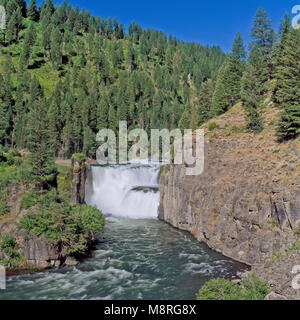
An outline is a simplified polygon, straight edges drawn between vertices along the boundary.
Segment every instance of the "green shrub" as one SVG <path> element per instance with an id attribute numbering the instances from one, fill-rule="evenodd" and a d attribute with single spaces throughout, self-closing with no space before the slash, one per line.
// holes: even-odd
<path id="1" fill-rule="evenodd" d="M 0 145 L 0 163 L 6 163 L 7 161 L 7 159 L 4 153 L 3 147 Z"/>
<path id="2" fill-rule="evenodd" d="M 10 258 L 12 259 L 17 258 L 20 256 L 18 252 L 18 246 L 16 241 L 15 238 L 8 234 L 2 234 L 1 237 L 0 247 L 3 252 Z"/>
<path id="3" fill-rule="evenodd" d="M 221 278 L 209 280 L 204 285 L 199 291 L 197 295 L 197 300 L 263 300 L 268 293 L 268 283 L 262 280 L 254 274 L 252 273 L 245 279 L 241 285 L 239 285 L 229 280 Z"/>
<path id="4" fill-rule="evenodd" d="M 55 189 L 52 189 L 49 191 L 31 190 L 23 196 L 21 200 L 20 207 L 22 209 L 29 209 L 36 205 L 38 205 L 42 208 L 49 208 L 50 204 L 58 199 L 57 193 Z"/>
<path id="5" fill-rule="evenodd" d="M 21 157 L 18 151 L 14 149 L 10 149 L 6 155 L 8 165 L 11 166 L 16 164 L 20 164 L 21 158 Z"/>
<path id="6" fill-rule="evenodd" d="M 17 150 L 13 149 L 7 149 L 0 145 L 0 165 L 3 167 L 12 166 L 16 164 L 19 165 L 21 162 L 21 156 Z"/>
<path id="7" fill-rule="evenodd" d="M 0 165 L 0 190 L 11 185 L 16 184 L 20 181 L 19 173 L 17 168 L 15 166 L 5 167 L 1 167 Z"/>
<path id="8" fill-rule="evenodd" d="M 210 122 L 208 125 L 209 132 L 210 131 L 214 131 L 214 130 L 219 128 L 219 126 L 214 122 Z"/>
<path id="9" fill-rule="evenodd" d="M 221 278 L 217 279 L 212 279 L 205 283 L 199 291 L 197 295 L 197 300 L 240 300 L 241 296 L 241 290 L 238 284 L 236 284 L 226 279 Z"/>
<path id="10" fill-rule="evenodd" d="M 97 208 L 86 205 L 77 205 L 72 207 L 72 214 L 80 216 L 79 217 L 81 222 L 83 233 L 87 235 L 92 235 L 102 231 L 105 224 L 105 219 L 102 213 Z"/>
<path id="11" fill-rule="evenodd" d="M 43 195 L 38 201 L 38 209 L 29 213 L 22 218 L 20 222 L 20 227 L 26 229 L 28 232 L 33 231 L 36 236 L 40 236 L 44 234 L 45 238 L 49 243 L 56 244 L 60 243 L 64 250 L 71 255 L 78 255 L 83 253 L 86 251 L 88 243 L 87 235 L 94 240 L 97 233 L 102 231 L 105 221 L 105 219 L 101 212 L 96 208 L 85 205 L 72 207 L 65 202 L 61 202 L 60 199 L 53 199 L 53 195 Z"/>
<path id="12" fill-rule="evenodd" d="M 70 201 L 71 187 L 71 171 L 69 167 L 66 167 L 64 172 L 62 172 L 62 169 L 59 169 L 60 172 L 57 178 L 57 186 L 59 195 L 63 200 L 68 202 Z"/>
<path id="13" fill-rule="evenodd" d="M 28 186 L 32 186 L 33 185 L 41 190 L 48 190 L 52 188 L 57 186 L 57 168 L 54 162 L 53 158 L 49 157 L 45 151 L 40 153 L 32 153 L 27 155 L 23 160 L 19 170 L 22 181 L 24 183 Z"/>
<path id="14" fill-rule="evenodd" d="M 268 287 L 268 282 L 264 281 L 258 277 L 253 273 L 251 273 L 243 282 L 242 287 L 243 285 L 243 295 L 245 300 L 262 300 L 267 296 L 269 288 Z"/>
<path id="15" fill-rule="evenodd" d="M 4 162 L 0 162 L 0 168 L 7 168 L 8 167 L 8 163 L 3 161 Z"/>
<path id="16" fill-rule="evenodd" d="M 0 190 L 0 216 L 9 213 L 10 210 L 7 204 L 6 200 L 9 190 L 9 188 L 5 187 L 5 189 Z"/>
<path id="17" fill-rule="evenodd" d="M 6 258 L 5 258 L 1 260 L 1 264 L 4 266 L 9 266 L 10 264 L 10 259 Z"/>
<path id="18" fill-rule="evenodd" d="M 10 210 L 7 204 L 6 200 L 0 197 L 0 216 L 2 216 L 10 212 Z"/>
<path id="19" fill-rule="evenodd" d="M 32 190 L 33 191 L 30 191 L 23 196 L 20 203 L 20 209 L 24 209 L 26 210 L 32 207 L 37 204 L 37 199 L 38 195 L 36 191 Z"/>

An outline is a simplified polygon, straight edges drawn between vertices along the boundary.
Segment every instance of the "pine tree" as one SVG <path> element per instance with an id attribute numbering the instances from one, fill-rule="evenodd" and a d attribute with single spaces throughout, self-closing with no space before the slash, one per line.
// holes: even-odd
<path id="1" fill-rule="evenodd" d="M 261 7 L 259 7 L 255 15 L 251 31 L 251 35 L 254 40 L 258 45 L 261 50 L 264 57 L 268 65 L 269 69 L 270 75 L 272 71 L 272 57 L 271 55 L 273 46 L 275 39 L 275 33 L 271 25 L 271 21 L 268 17 L 267 12 Z"/>
<path id="2" fill-rule="evenodd" d="M 97 128 L 98 130 L 107 129 L 108 127 L 108 117 L 109 107 L 107 102 L 105 98 L 102 98 L 97 109 Z"/>
<path id="3" fill-rule="evenodd" d="M 17 88 L 16 94 L 15 105 L 15 109 L 14 126 L 13 130 L 14 130 L 12 137 L 12 145 L 15 145 L 14 144 L 19 148 L 24 148 L 25 146 L 25 137 L 26 119 L 26 115 L 27 109 L 25 108 L 24 101 L 24 89 L 20 84 Z"/>
<path id="4" fill-rule="evenodd" d="M 36 0 L 30 0 L 29 3 L 28 7 L 27 8 L 27 15 L 30 19 L 31 20 L 36 22 L 36 20 L 37 22 L 39 17 L 36 3 Z"/>
<path id="5" fill-rule="evenodd" d="M 48 101 L 49 107 L 48 113 L 47 114 L 48 126 L 48 130 L 49 140 L 48 144 L 50 152 L 53 156 L 57 156 L 61 145 L 61 137 L 60 139 L 61 134 L 62 126 L 61 128 L 62 118 L 60 110 L 60 107 L 62 103 L 61 98 L 61 93 L 60 91 L 61 83 L 58 83 L 52 95 L 51 100 L 52 101 Z"/>
<path id="6" fill-rule="evenodd" d="M 43 4 L 41 12 L 42 15 L 47 14 L 48 14 L 52 15 L 54 11 L 54 7 L 53 2 L 52 0 L 46 0 Z"/>
<path id="7" fill-rule="evenodd" d="M 10 44 L 17 39 L 17 26 L 18 20 L 17 13 L 15 10 L 11 16 L 8 22 L 7 26 L 6 35 L 8 43 Z"/>
<path id="8" fill-rule="evenodd" d="M 213 96 L 212 101 L 212 105 L 210 117 L 212 118 L 219 115 L 223 113 L 228 110 L 229 104 L 229 98 L 228 94 L 226 90 L 226 84 L 227 62 L 225 62 L 219 71 Z"/>
<path id="9" fill-rule="evenodd" d="M 245 109 L 247 118 L 247 122 L 248 128 L 252 130 L 254 133 L 258 133 L 262 131 L 263 127 L 263 123 L 262 118 L 260 114 L 260 108 L 262 104 L 264 89 L 264 84 L 266 80 L 266 76 L 262 75 L 265 71 L 265 60 L 257 43 L 252 46 L 248 59 L 248 63 L 242 80 L 242 95 L 243 105 Z"/>
<path id="10" fill-rule="evenodd" d="M 19 8 L 22 15 L 24 18 L 26 15 L 26 1 L 24 0 L 15 0 L 16 3 L 18 7 Z"/>
<path id="11" fill-rule="evenodd" d="M 227 111 L 231 107 L 239 101 L 241 97 L 241 80 L 243 75 L 244 67 L 244 60 L 246 53 L 244 47 L 243 41 L 240 33 L 238 32 L 235 36 L 231 52 L 227 59 L 221 67 L 217 78 L 216 85 L 212 100 L 212 105 L 210 113 L 210 117 L 214 117 L 219 115 Z"/>
<path id="12" fill-rule="evenodd" d="M 101 49 L 101 51 L 99 50 L 96 54 L 96 65 L 98 69 L 100 72 L 100 76 L 101 78 L 104 82 L 106 84 L 109 78 L 109 74 L 110 70 L 109 67 L 109 63 L 107 60 L 105 55 Z"/>
<path id="13" fill-rule="evenodd" d="M 51 46 L 50 57 L 54 68 L 58 68 L 59 66 L 62 62 L 62 50 L 61 46 L 62 42 L 62 36 L 60 31 L 58 27 L 57 27 L 52 31 L 51 36 Z"/>
<path id="14" fill-rule="evenodd" d="M 22 14 L 20 6 L 18 9 L 17 7 L 16 14 L 16 32 L 17 40 L 19 40 L 19 35 L 22 28 Z"/>
<path id="15" fill-rule="evenodd" d="M 291 30 L 284 42 L 284 47 L 281 55 L 278 60 L 278 63 L 276 67 L 276 73 L 275 77 L 276 85 L 275 99 L 282 111 L 277 131 L 278 137 L 281 139 L 289 139 L 294 138 L 300 135 L 300 89 L 299 85 L 300 81 L 300 67 L 299 63 L 300 57 L 300 30 Z"/>
<path id="16" fill-rule="evenodd" d="M 197 114 L 198 120 L 198 126 L 204 123 L 209 120 L 211 112 L 212 103 L 213 91 L 213 83 L 211 79 L 210 79 L 205 82 L 202 83 L 199 94 L 199 99 L 198 116 Z"/>
<path id="17" fill-rule="evenodd" d="M 22 172 L 25 181 L 35 184 L 39 189 L 46 189 L 56 184 L 57 169 L 53 160 L 49 154 L 48 141 L 48 131 L 47 120 L 45 116 L 47 112 L 47 105 L 43 95 L 43 92 L 37 79 L 34 77 L 31 83 L 30 89 L 29 110 L 27 128 L 27 145 L 31 153 L 28 157 L 24 165 Z"/>
<path id="18" fill-rule="evenodd" d="M 11 141 L 11 134 L 13 130 L 12 126 L 13 114 L 13 107 L 14 103 L 13 94 L 13 84 L 11 78 L 11 73 L 12 65 L 11 58 L 6 60 L 4 78 L 1 75 L 0 80 L 0 84 L 1 88 L 0 90 L 1 118 L 1 134 L 0 138 L 4 144 L 8 146 Z"/>
<path id="19" fill-rule="evenodd" d="M 284 50 L 289 34 L 291 30 L 290 19 L 290 15 L 286 14 L 283 21 L 281 30 L 280 35 L 280 42 L 276 44 L 274 51 L 274 55 L 273 59 L 274 71 L 273 76 L 276 80 L 276 75 L 278 71 L 278 66 L 280 69 L 280 64 L 283 58 Z M 276 100 L 276 93 L 279 89 L 280 82 L 279 82 L 275 80 L 272 98 L 274 103 L 278 103 L 280 102 Z"/>
<path id="20" fill-rule="evenodd" d="M 0 146 L 2 143 L 2 145 L 6 144 L 6 142 L 8 138 L 7 132 L 9 127 L 9 120 L 7 106 L 5 102 L 4 103 L 5 97 L 5 83 L 2 75 L 0 73 Z"/>
<path id="21" fill-rule="evenodd" d="M 33 77 L 30 84 L 30 95 L 28 103 L 29 114 L 28 115 L 27 138 L 27 146 L 29 151 L 33 152 L 37 150 L 41 141 L 47 136 L 47 133 L 45 123 L 45 115 L 42 115 L 42 112 L 45 111 L 43 101 L 44 97 L 42 89 L 36 77 Z M 39 115 L 41 118 L 38 123 L 34 123 Z M 35 125 L 37 124 L 40 126 Z"/>
<path id="22" fill-rule="evenodd" d="M 44 55 L 46 56 L 47 51 L 50 50 L 51 46 L 51 32 L 52 28 L 51 21 L 51 13 L 50 13 L 44 9 L 41 13 L 41 25 L 42 41 L 44 49 Z"/>
<path id="23" fill-rule="evenodd" d="M 126 61 L 129 69 L 130 71 L 134 71 L 135 70 L 137 65 L 136 58 L 136 54 L 134 49 L 131 43 L 130 42 L 127 53 L 127 57 Z"/>
<path id="24" fill-rule="evenodd" d="M 234 40 L 233 44 L 232 51 L 228 59 L 228 64 L 226 70 L 226 82 L 225 86 L 229 100 L 229 108 L 233 106 L 237 102 L 240 100 L 241 96 L 240 97 L 241 85 L 241 79 L 243 75 L 244 68 L 244 64 L 243 60 L 246 54 L 244 47 L 243 41 L 240 33 L 238 32 Z"/>
<path id="25" fill-rule="evenodd" d="M 189 104 L 188 106 L 186 106 L 185 110 L 182 115 L 178 125 L 179 128 L 183 133 L 185 129 L 191 129 L 191 120 L 192 108 Z"/>
<path id="26" fill-rule="evenodd" d="M 13 1 L 5 0 L 7 1 L 2 1 L 4 2 L 0 4 L 3 4 L 6 10 L 6 17 L 7 21 L 9 21 L 11 17 L 18 7 L 17 3 L 15 2 L 17 1 Z"/>
<path id="27" fill-rule="evenodd" d="M 117 120 L 116 113 L 114 106 L 110 105 L 109 109 L 108 120 L 109 124 L 109 128 L 115 132 L 115 133 L 117 132 L 118 124 Z"/>
<path id="28" fill-rule="evenodd" d="M 23 50 L 20 56 L 20 73 L 23 73 L 24 69 L 28 66 L 30 58 L 31 58 L 33 46 L 35 45 L 36 37 L 36 32 L 33 23 L 31 23 L 25 35 L 23 47 Z"/>
<path id="29" fill-rule="evenodd" d="M 83 152 L 87 157 L 92 158 L 95 156 L 97 147 L 96 140 L 96 136 L 92 130 L 88 125 L 84 130 L 83 137 Z"/>

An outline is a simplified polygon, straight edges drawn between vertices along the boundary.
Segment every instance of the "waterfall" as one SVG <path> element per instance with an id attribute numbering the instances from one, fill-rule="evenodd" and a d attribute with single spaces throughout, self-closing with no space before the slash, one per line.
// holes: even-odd
<path id="1" fill-rule="evenodd" d="M 87 182 L 86 202 L 90 205 L 96 206 L 105 214 L 110 214 L 114 216 L 136 219 L 157 218 L 159 202 L 158 181 L 159 164 L 148 164 L 141 162 L 135 162 L 122 165 L 92 165 L 91 170 L 90 177 Z"/>

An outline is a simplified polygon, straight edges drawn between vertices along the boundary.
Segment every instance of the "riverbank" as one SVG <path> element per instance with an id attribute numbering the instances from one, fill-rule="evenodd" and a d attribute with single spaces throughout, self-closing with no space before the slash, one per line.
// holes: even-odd
<path id="1" fill-rule="evenodd" d="M 6 276 L 8 277 L 22 275 L 32 274 L 45 271 L 50 269 L 37 268 L 29 269 L 30 268 L 27 268 L 23 269 L 12 269 L 14 270 L 7 269 L 6 272 Z"/>
<path id="2" fill-rule="evenodd" d="M 230 278 L 243 267 L 238 263 L 210 250 L 207 246 L 196 241 L 190 234 L 175 229 L 163 222 L 153 219 L 128 219 L 110 216 L 106 217 L 105 238 L 96 248 L 91 257 L 76 266 L 63 268 L 55 270 L 48 270 L 28 275 L 18 275 L 7 278 L 7 291 L 0 294 L 1 299 L 41 299 L 46 300 L 67 299 L 87 299 L 138 300 L 194 300 L 199 289 L 205 282 L 213 277 L 223 277 Z"/>

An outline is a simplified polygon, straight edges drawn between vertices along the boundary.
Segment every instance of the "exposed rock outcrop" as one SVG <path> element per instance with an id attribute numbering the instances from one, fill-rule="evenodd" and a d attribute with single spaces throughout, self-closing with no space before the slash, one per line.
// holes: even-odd
<path id="1" fill-rule="evenodd" d="M 190 231 L 198 240 L 206 242 L 211 248 L 239 261 L 252 265 L 264 262 L 274 254 L 283 252 L 295 242 L 294 230 L 299 226 L 300 216 L 300 190 L 274 189 L 269 185 L 255 179 L 240 179 L 236 167 L 230 168 L 207 169 L 202 176 L 196 177 L 185 176 L 185 168 L 181 166 L 170 166 L 161 174 L 159 184 L 161 199 L 159 218 L 182 230 Z M 215 175 L 218 171 L 220 175 Z"/>
<path id="2" fill-rule="evenodd" d="M 66 253 L 62 252 L 60 248 L 50 244 L 45 240 L 43 236 L 38 237 L 32 232 L 29 233 L 25 230 L 18 227 L 19 222 L 23 216 L 27 213 L 27 210 L 20 210 L 20 198 L 18 195 L 23 193 L 23 187 L 19 185 L 20 186 L 14 186 L 10 195 L 8 198 L 11 210 L 10 219 L 0 221 L 0 234 L 8 234 L 15 239 L 19 247 L 18 251 L 24 258 L 24 267 L 32 267 L 44 269 L 50 267 L 57 267 L 61 266 L 66 258 Z M 7 258 L 5 254 L 0 249 L 0 260 Z"/>
<path id="3" fill-rule="evenodd" d="M 86 159 L 84 156 L 80 155 L 73 155 L 72 159 L 71 178 L 71 205 L 82 204 L 84 203 L 85 197 L 85 192 L 86 170 Z"/>
<path id="4" fill-rule="evenodd" d="M 273 300 L 271 301 L 280 300 L 288 300 L 287 297 L 277 294 L 274 292 L 270 292 L 272 293 L 268 294 L 264 300 Z"/>
<path id="5" fill-rule="evenodd" d="M 15 238 L 19 247 L 18 253 L 24 256 L 24 267 L 33 267 L 43 269 L 51 267 L 58 267 L 62 265 L 65 259 L 65 254 L 60 251 L 60 248 L 54 246 L 46 242 L 44 238 L 35 236 L 32 231 L 29 235 L 25 230 L 17 228 L 15 224 L 2 224 L 0 227 L 0 233 L 4 233 L 9 234 Z M 0 251 L 0 260 L 7 258 L 4 253 Z"/>
<path id="6" fill-rule="evenodd" d="M 205 169 L 203 174 L 199 176 L 186 176 L 185 171 L 185 165 L 167 165 L 160 174 L 159 185 L 161 200 L 159 218 L 169 223 L 177 228 L 191 232 L 198 240 L 206 243 L 213 249 L 227 256 L 250 265 L 263 264 L 274 254 L 282 253 L 292 246 L 296 240 L 295 232 L 300 226 L 300 160 L 296 153 L 297 149 L 292 143 L 277 144 L 271 127 L 267 127 L 261 135 L 254 135 L 246 132 L 242 127 L 244 118 L 239 105 L 230 112 L 217 120 L 223 122 L 223 126 L 211 133 L 206 127 L 205 144 Z"/>
<path id="7" fill-rule="evenodd" d="M 190 231 L 198 240 L 206 242 L 211 248 L 237 260 L 251 265 L 264 262 L 275 253 L 279 253 L 290 247 L 295 240 L 291 227 L 297 220 L 298 212 L 292 209 L 298 207 L 300 192 L 289 193 L 290 201 L 282 202 L 284 195 L 280 192 L 276 199 L 271 191 L 265 194 L 257 188 L 256 183 L 244 182 L 240 184 L 233 180 L 217 182 L 215 177 L 206 172 L 200 177 L 191 177 L 185 176 L 185 167 L 172 166 L 160 176 L 160 184 L 161 201 L 159 218 L 182 230 Z"/>
<path id="8" fill-rule="evenodd" d="M 253 267 L 253 271 L 261 278 L 268 281 L 271 292 L 266 298 L 266 300 L 300 300 L 300 289 L 298 289 L 300 284 L 299 280 L 300 274 L 300 251 L 298 250 L 286 256 L 267 263 L 268 264 Z"/>

